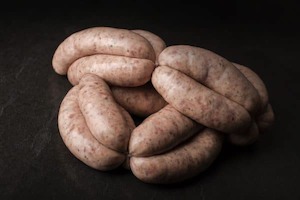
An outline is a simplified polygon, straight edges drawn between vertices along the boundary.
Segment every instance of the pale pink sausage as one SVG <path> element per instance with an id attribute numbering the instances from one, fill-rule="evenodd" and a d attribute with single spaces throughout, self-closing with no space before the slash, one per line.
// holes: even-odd
<path id="1" fill-rule="evenodd" d="M 145 59 L 133 58 L 122 56 L 110 55 L 98 54 L 96 55 L 86 56 L 78 59 L 74 62 L 70 66 L 67 73 L 68 79 L 72 85 L 78 84 L 83 75 L 87 73 L 90 73 L 98 75 L 111 85 L 115 85 L 127 87 L 134 87 L 143 85 L 151 79 L 151 75 L 155 67 L 155 65 L 153 61 Z"/>
<path id="2" fill-rule="evenodd" d="M 136 58 L 148 59 L 155 62 L 155 53 L 153 48 L 149 41 L 140 35 L 129 30 L 119 28 L 107 27 L 92 27 L 74 33 L 69 36 L 61 43 L 60 43 L 55 52 L 52 60 L 52 64 L 54 69 L 56 73 L 63 75 L 67 74 L 68 67 L 76 60 L 81 57 L 88 56 L 86 55 L 101 54 L 118 55 Z"/>
<path id="3" fill-rule="evenodd" d="M 58 120 L 58 126 L 60 134 L 66 146 L 72 154 L 84 163 L 89 166 L 96 169 L 105 171 L 114 169 L 121 165 L 125 160 L 125 155 L 117 152 L 106 147 L 99 142 L 91 133 L 89 129 L 86 124 L 84 117 L 81 112 L 78 103 L 78 98 L 79 86 L 75 86 L 70 90 L 64 98 L 61 104 L 59 109 Z"/>
<path id="4" fill-rule="evenodd" d="M 252 114 L 255 114 L 258 109 L 257 105 L 260 105 L 260 99 L 257 92 L 251 83 L 244 77 L 240 71 L 235 68 L 233 64 L 224 58 L 209 50 L 198 47 L 187 45 L 173 45 L 164 49 L 159 56 L 159 65 L 166 66 L 179 70 L 212 90 L 241 105 Z"/>
<path id="5" fill-rule="evenodd" d="M 175 69 L 164 66 L 158 66 L 154 71 L 152 77 L 152 84 L 165 100 L 183 114 L 203 125 L 226 133 L 241 132 L 251 124 L 251 118 L 249 114 L 242 106 L 215 92 Z"/>
<path id="6" fill-rule="evenodd" d="M 130 162 L 130 166 L 133 173 L 137 178 L 144 182 L 149 183 L 167 184 L 172 183 L 180 182 L 187 179 L 195 176 L 199 174 L 212 165 L 213 161 L 216 159 L 220 152 L 222 147 L 222 136 L 223 135 L 212 129 L 207 128 L 202 131 L 194 136 L 184 143 L 165 153 L 157 155 L 146 157 L 131 157 Z"/>
<path id="7" fill-rule="evenodd" d="M 108 85 L 99 77 L 95 75 L 91 74 L 85 74 L 82 78 L 79 84 L 80 90 L 78 99 L 80 108 L 88 126 L 91 132 L 97 140 L 107 147 L 120 152 L 126 152 L 127 150 L 129 138 L 132 130 L 130 125 L 135 124 L 131 121 L 129 125 L 127 120 L 134 121 L 127 116 L 123 116 L 123 112 L 120 107 L 115 101 L 113 97 L 110 89 Z"/>
<path id="8" fill-rule="evenodd" d="M 135 87 L 122 87 L 112 86 L 111 89 L 114 97 L 116 101 L 130 113 L 140 117 L 146 117 L 158 111 L 166 105 L 167 103 L 157 91 L 155 90 L 150 81 L 149 82 L 141 86 Z"/>
<path id="9" fill-rule="evenodd" d="M 174 108 L 170 105 L 167 105 L 159 111 L 153 114 L 148 117 L 138 126 L 133 130 L 129 143 L 129 156 L 149 156 L 162 153 L 166 151 L 171 149 L 180 143 L 184 141 L 200 131 L 203 127 L 203 126 L 180 113 Z"/>

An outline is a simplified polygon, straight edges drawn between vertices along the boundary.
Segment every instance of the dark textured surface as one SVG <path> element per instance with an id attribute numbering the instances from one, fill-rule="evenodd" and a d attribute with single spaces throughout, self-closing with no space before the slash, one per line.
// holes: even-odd
<path id="1" fill-rule="evenodd" d="M 194 5 L 189 3 L 180 5 L 180 1 L 176 1 L 168 7 L 151 1 L 121 3 L 117 1 L 97 3 L 80 1 L 61 3 L 54 1 L 31 3 L 21 1 L 9 2 L 7 7 L 1 6 L 0 31 L 0 199 L 175 199 L 201 199 L 205 200 L 226 199 L 283 199 L 296 200 L 300 199 L 300 151 L 299 116 L 299 47 L 300 43 L 297 16 L 296 1 L 266 1 L 262 3 L 255 1 L 240 3 L 219 0 Z M 109 26 L 132 29 L 146 29 L 162 37 L 168 45 L 177 44 L 189 44 L 209 49 L 233 61 L 250 67 L 262 78 L 268 89 L 271 103 L 277 120 L 271 130 L 260 138 L 254 145 L 246 148 L 237 148 L 230 146 L 225 146 L 221 154 L 209 169 L 193 179 L 180 184 L 164 186 L 146 184 L 140 181 L 127 170 L 116 170 L 109 172 L 99 172 L 88 167 L 74 157 L 65 146 L 60 137 L 57 126 L 57 115 L 59 106 L 64 96 L 71 87 L 65 76 L 56 75 L 51 66 L 52 56 L 58 44 L 72 33 L 91 26 Z"/>

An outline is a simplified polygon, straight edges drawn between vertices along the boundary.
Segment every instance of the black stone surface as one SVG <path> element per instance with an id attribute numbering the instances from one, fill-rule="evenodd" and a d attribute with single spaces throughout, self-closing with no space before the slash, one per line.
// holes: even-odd
<path id="1" fill-rule="evenodd" d="M 299 85 L 299 47 L 300 43 L 297 17 L 299 12 L 296 1 L 240 1 L 244 3 L 217 0 L 213 1 L 192 3 L 188 1 L 174 1 L 168 4 L 150 1 L 101 1 L 47 1 L 43 2 L 21 1 L 11 1 L 0 8 L 0 132 L 0 199 L 133 199 L 186 199 L 209 200 L 224 199 L 239 200 L 276 199 L 299 200 L 300 196 L 299 114 Z M 85 165 L 74 157 L 65 146 L 60 137 L 57 126 L 57 115 L 59 106 L 64 96 L 71 87 L 66 77 L 58 75 L 53 71 L 51 62 L 54 51 L 60 42 L 72 33 L 93 26 L 108 26 L 132 29 L 138 28 L 148 30 L 162 37 L 168 45 L 179 44 L 188 44 L 209 49 L 232 61 L 248 66 L 260 75 L 267 87 L 276 118 L 275 125 L 252 146 L 241 148 L 225 145 L 222 152 L 210 168 L 193 179 L 174 185 L 152 185 L 141 182 L 129 171 L 121 169 L 108 172 L 96 171 Z"/>

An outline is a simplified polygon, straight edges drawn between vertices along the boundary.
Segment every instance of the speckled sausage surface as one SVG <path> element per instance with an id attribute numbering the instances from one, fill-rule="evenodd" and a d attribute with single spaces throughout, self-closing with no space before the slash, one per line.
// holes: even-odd
<path id="1" fill-rule="evenodd" d="M 61 43 L 59 45 L 54 53 L 53 57 L 52 62 L 53 67 L 56 73 L 63 75 L 67 73 L 68 68 L 73 62 L 79 58 L 90 55 L 97 54 L 119 55 L 124 56 L 136 58 L 148 59 L 155 62 L 156 58 L 154 50 L 152 46 L 149 41 L 140 35 L 129 30 L 125 29 L 110 27 L 92 27 L 74 33 L 69 36 Z"/>
<path id="2" fill-rule="evenodd" d="M 132 171 L 136 177 L 145 182 L 150 183 L 167 184 L 182 181 L 195 176 L 209 167 L 213 162 L 219 154 L 222 148 L 222 141 L 223 135 L 212 129 L 206 128 L 188 140 L 183 144 L 176 147 L 172 150 L 162 154 L 146 157 L 131 157 L 130 162 L 130 166 Z"/>
<path id="3" fill-rule="evenodd" d="M 162 97 L 154 88 L 151 83 L 151 81 L 149 81 L 149 82 L 141 86 L 135 87 L 122 87 L 112 86 L 111 89 L 114 97 L 116 101 L 130 113 L 140 117 L 146 117 L 158 111 L 166 105 L 167 103 Z"/>
<path id="4" fill-rule="evenodd" d="M 179 112 L 169 104 L 162 109 L 146 118 L 142 123 L 133 130 L 129 143 L 129 152 L 130 156 L 146 156 L 159 154 L 171 149 L 180 143 L 197 133 L 204 128 L 201 124 L 197 123 Z"/>
<path id="5" fill-rule="evenodd" d="M 241 132 L 251 124 L 251 118 L 248 112 L 240 105 L 217 93 L 177 70 L 166 66 L 158 66 L 154 71 L 152 77 L 152 83 L 156 90 L 162 95 L 165 100 L 183 114 L 203 125 L 226 133 Z"/>
<path id="6" fill-rule="evenodd" d="M 270 103 L 269 104 L 269 99 L 268 92 L 266 86 L 260 77 L 254 71 L 247 67 L 236 63 L 233 64 L 245 75 L 245 76 L 253 85 L 256 89 L 257 90 L 261 100 L 260 108 L 256 116 L 255 115 L 255 120 L 258 127 L 260 133 L 264 133 L 269 127 L 271 127 L 275 120 L 275 117 L 274 112 Z"/>
<path id="7" fill-rule="evenodd" d="M 129 118 L 123 115 L 124 110 L 122 111 L 119 105 L 115 101 L 113 97 L 110 89 L 103 79 L 93 74 L 84 75 L 79 84 L 79 95 L 78 100 L 81 111 L 91 132 L 97 140 L 107 147 L 115 150 L 121 152 L 127 152 L 128 143 L 129 139 L 132 129 L 127 122 Z M 130 124 L 134 124 L 132 121 Z"/>
<path id="8" fill-rule="evenodd" d="M 260 99 L 258 93 L 252 85 L 231 62 L 219 55 L 209 50 L 198 47 L 187 45 L 173 45 L 165 48 L 159 56 L 159 65 L 164 66 L 168 66 L 178 70 L 214 91 L 231 100 L 241 105 L 248 111 L 253 114 L 258 110 L 258 105 L 260 105 Z"/>
<path id="9" fill-rule="evenodd" d="M 155 65 L 153 61 L 146 59 L 133 58 L 129 57 L 111 55 L 97 54 L 95 55 L 87 56 L 80 58 L 73 62 L 69 68 L 67 73 L 68 79 L 72 85 L 78 84 L 83 75 L 87 73 L 91 73 L 99 76 L 105 80 L 108 84 L 112 85 L 116 85 L 126 87 L 134 87 L 143 85 L 150 80 L 153 71 L 155 67 Z"/>
<path id="10" fill-rule="evenodd" d="M 75 86 L 67 93 L 62 102 L 59 109 L 58 118 L 58 126 L 60 134 L 66 146 L 72 154 L 84 163 L 92 168 L 105 171 L 114 169 L 120 166 L 125 160 L 126 156 L 102 145 L 91 133 L 88 127 L 82 114 L 78 104 L 78 100 L 79 86 Z"/>

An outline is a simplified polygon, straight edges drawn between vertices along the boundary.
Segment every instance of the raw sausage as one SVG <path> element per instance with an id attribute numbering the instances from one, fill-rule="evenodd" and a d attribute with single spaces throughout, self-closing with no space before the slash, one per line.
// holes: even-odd
<path id="1" fill-rule="evenodd" d="M 188 45 L 173 45 L 164 49 L 159 56 L 159 65 L 163 66 L 167 66 L 178 70 L 201 83 L 212 90 L 241 105 L 253 115 L 257 112 L 260 99 L 257 92 L 250 82 L 242 75 L 240 71 L 235 68 L 233 64 L 226 59 L 209 50 Z"/>
<path id="2" fill-rule="evenodd" d="M 79 58 L 90 55 L 97 54 L 119 55 L 124 56 L 136 58 L 148 59 L 154 62 L 156 58 L 154 50 L 152 46 L 149 41 L 140 35 L 129 30 L 125 29 L 109 27 L 92 27 L 74 33 L 69 36 L 61 43 L 59 45 L 53 55 L 52 64 L 55 72 L 61 75 L 66 75 L 68 68 L 73 62 Z"/>
<path id="3" fill-rule="evenodd" d="M 162 153 L 173 148 L 193 135 L 199 132 L 203 127 L 201 124 L 197 123 L 179 112 L 174 108 L 170 105 L 167 105 L 159 111 L 153 114 L 148 117 L 138 126 L 132 132 L 129 144 L 129 152 L 130 156 L 148 156 Z"/>
<path id="4" fill-rule="evenodd" d="M 175 69 L 164 66 L 158 66 L 154 71 L 152 77 L 152 83 L 155 88 L 162 96 L 165 100 L 183 114 L 203 125 L 226 133 L 241 132 L 251 124 L 251 118 L 249 114 L 242 106 L 215 92 L 209 89 L 203 85 L 197 82 L 193 79 Z"/>
<path id="5" fill-rule="evenodd" d="M 133 58 L 122 56 L 108 55 L 100 54 L 95 55 L 87 56 L 78 59 L 74 62 L 70 66 L 67 73 L 68 79 L 72 85 L 78 84 L 83 75 L 87 73 L 90 73 L 98 75 L 111 85 L 115 85 L 127 87 L 134 87 L 143 85 L 150 80 L 153 71 L 155 67 L 154 62 L 146 59 Z"/>
<path id="6" fill-rule="evenodd" d="M 113 97 L 110 89 L 108 85 L 99 77 L 93 74 L 84 75 L 79 84 L 80 91 L 78 99 L 80 108 L 88 126 L 91 132 L 97 140 L 107 147 L 120 152 L 127 152 L 128 143 L 129 139 L 132 129 L 131 125 L 128 124 L 128 120 L 131 120 L 130 124 L 134 124 L 133 120 L 128 117 L 124 116 L 123 112 L 120 107 L 115 101 Z"/>
<path id="7" fill-rule="evenodd" d="M 105 171 L 114 169 L 121 165 L 125 160 L 125 155 L 110 149 L 101 144 L 91 133 L 80 110 L 78 103 L 78 98 L 79 86 L 75 86 L 70 90 L 64 98 L 61 104 L 59 109 L 58 120 L 58 126 L 60 134 L 65 144 L 72 154 L 84 163 L 89 166 L 96 169 Z"/>
<path id="8" fill-rule="evenodd" d="M 131 157 L 130 162 L 130 166 L 133 173 L 136 177 L 145 182 L 149 183 L 166 184 L 183 181 L 187 179 L 195 176 L 209 167 L 217 157 L 221 151 L 222 145 L 222 134 L 212 129 L 207 128 L 202 131 L 191 138 L 184 143 L 165 153 L 157 155 L 146 157 Z"/>
<path id="9" fill-rule="evenodd" d="M 151 83 L 151 81 L 149 81 L 149 82 L 141 86 L 135 87 L 122 87 L 112 86 L 111 89 L 114 97 L 116 101 L 130 113 L 140 117 L 146 117 L 158 111 L 166 105 L 167 103 L 162 97 L 154 88 Z"/>

